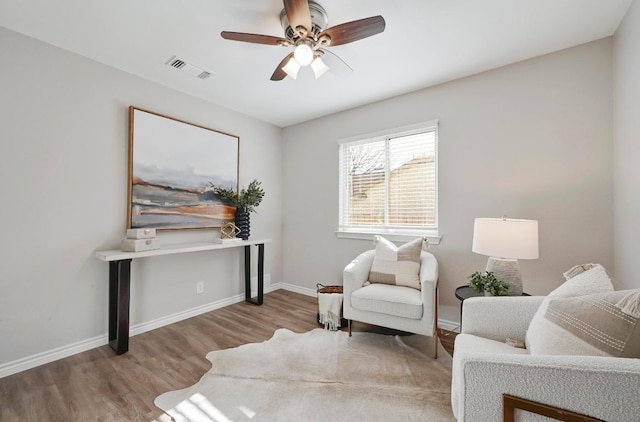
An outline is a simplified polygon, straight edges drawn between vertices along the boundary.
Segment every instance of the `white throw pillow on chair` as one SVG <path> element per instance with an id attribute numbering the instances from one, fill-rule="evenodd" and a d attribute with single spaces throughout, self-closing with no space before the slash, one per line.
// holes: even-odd
<path id="1" fill-rule="evenodd" d="M 424 239 L 418 238 L 397 248 L 393 243 L 381 236 L 376 236 L 376 250 L 374 260 L 370 272 L 368 281 L 371 283 L 377 283 L 404 286 L 420 290 L 421 286 L 419 277 L 420 267 L 420 256 Z"/>

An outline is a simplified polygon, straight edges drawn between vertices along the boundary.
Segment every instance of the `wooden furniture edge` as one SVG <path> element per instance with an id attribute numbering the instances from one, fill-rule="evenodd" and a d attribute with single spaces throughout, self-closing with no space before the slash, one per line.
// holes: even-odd
<path id="1" fill-rule="evenodd" d="M 517 409 L 541 415 L 565 422 L 603 422 L 602 420 L 556 407 L 529 400 L 509 395 L 510 394 L 503 394 L 503 422 L 515 422 L 515 410 Z"/>

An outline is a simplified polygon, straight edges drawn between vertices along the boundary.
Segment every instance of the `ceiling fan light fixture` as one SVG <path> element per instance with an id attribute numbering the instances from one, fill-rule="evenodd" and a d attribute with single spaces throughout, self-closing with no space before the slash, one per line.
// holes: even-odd
<path id="1" fill-rule="evenodd" d="M 286 74 L 295 80 L 297 77 L 298 72 L 300 69 L 300 64 L 292 57 L 282 69 Z"/>
<path id="2" fill-rule="evenodd" d="M 320 78 L 323 75 L 330 69 L 324 62 L 321 57 L 317 56 L 313 61 L 312 60 L 311 67 L 314 73 L 316 79 Z"/>
<path id="3" fill-rule="evenodd" d="M 312 48 L 307 41 L 298 44 L 294 51 L 294 57 L 297 62 L 300 66 L 309 66 L 313 60 L 314 56 L 314 53 Z"/>
<path id="4" fill-rule="evenodd" d="M 284 7 L 280 13 L 280 22 L 284 32 L 284 37 L 243 32 L 222 31 L 221 35 L 223 39 L 250 43 L 276 46 L 293 47 L 294 51 L 289 53 L 279 62 L 270 79 L 274 81 L 281 81 L 289 76 L 295 79 L 301 67 L 311 66 L 317 80 L 329 69 L 322 59 L 323 52 L 331 52 L 323 48 L 349 44 L 384 32 L 386 25 L 384 18 L 379 15 L 352 21 L 329 27 L 327 13 L 316 1 L 312 0 L 283 0 Z M 333 52 L 329 62 L 337 68 L 343 67 L 353 71 L 344 61 Z"/>

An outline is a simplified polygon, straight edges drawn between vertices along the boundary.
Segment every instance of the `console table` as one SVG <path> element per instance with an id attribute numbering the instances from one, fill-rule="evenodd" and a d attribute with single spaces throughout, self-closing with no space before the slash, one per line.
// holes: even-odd
<path id="1" fill-rule="evenodd" d="M 204 242 L 164 246 L 159 249 L 139 252 L 124 252 L 120 250 L 101 250 L 93 252 L 96 258 L 109 263 L 109 344 L 119 355 L 128 352 L 129 332 L 130 287 L 131 261 L 138 258 L 223 249 L 244 247 L 245 300 L 258 306 L 263 304 L 264 284 L 264 244 L 270 242 L 270 238 L 264 240 L 252 240 L 223 243 Z M 258 293 L 256 298 L 251 298 L 251 248 L 254 244 L 258 247 Z"/>

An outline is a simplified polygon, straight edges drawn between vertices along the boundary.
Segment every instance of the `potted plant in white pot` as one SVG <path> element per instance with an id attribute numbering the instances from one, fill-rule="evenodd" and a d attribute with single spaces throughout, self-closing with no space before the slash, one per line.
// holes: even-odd
<path id="1" fill-rule="evenodd" d="M 236 208 L 235 215 L 235 225 L 240 229 L 240 233 L 236 236 L 244 240 L 248 240 L 250 233 L 250 213 L 255 212 L 255 208 L 261 203 L 265 193 L 261 186 L 261 182 L 254 180 L 245 188 L 243 188 L 238 192 L 228 188 L 223 188 L 210 184 L 214 193 L 220 200 L 233 206 Z"/>

